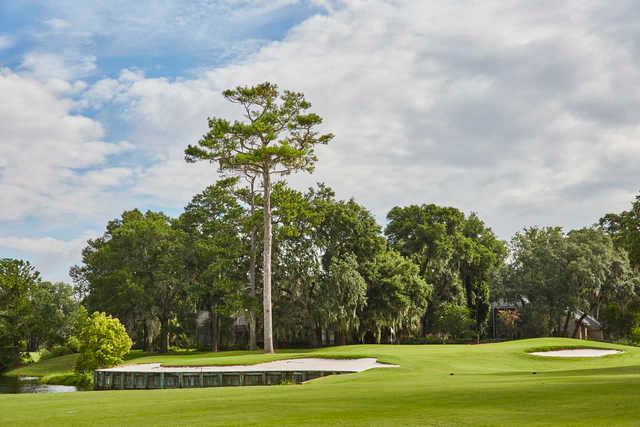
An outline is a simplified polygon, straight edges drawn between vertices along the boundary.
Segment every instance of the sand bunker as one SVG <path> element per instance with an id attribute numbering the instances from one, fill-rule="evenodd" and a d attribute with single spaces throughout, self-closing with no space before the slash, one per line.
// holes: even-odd
<path id="1" fill-rule="evenodd" d="M 602 357 L 604 356 L 622 353 L 622 351 L 615 350 L 599 349 L 566 349 L 562 350 L 557 350 L 549 351 L 535 352 L 529 353 L 536 356 L 553 357 L 559 357 L 563 358 L 574 357 Z"/>
<path id="2" fill-rule="evenodd" d="M 186 372 L 254 372 L 258 371 L 263 372 L 281 372 L 324 371 L 349 372 L 360 372 L 374 368 L 381 368 L 398 367 L 394 365 L 378 363 L 375 358 L 341 359 L 300 358 L 298 359 L 283 360 L 249 365 L 217 366 L 206 366 L 192 367 L 184 366 L 180 367 L 162 366 L 158 363 L 148 364 L 127 365 L 106 369 L 102 369 L 99 371 L 152 373 L 169 372 L 173 373 Z"/>

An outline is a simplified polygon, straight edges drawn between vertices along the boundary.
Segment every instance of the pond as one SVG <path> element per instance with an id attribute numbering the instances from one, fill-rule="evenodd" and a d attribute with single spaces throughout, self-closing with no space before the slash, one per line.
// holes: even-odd
<path id="1" fill-rule="evenodd" d="M 80 388 L 73 386 L 55 385 L 41 384 L 37 377 L 9 377 L 0 375 L 0 394 L 13 393 L 49 393 L 72 392 L 79 391 Z"/>

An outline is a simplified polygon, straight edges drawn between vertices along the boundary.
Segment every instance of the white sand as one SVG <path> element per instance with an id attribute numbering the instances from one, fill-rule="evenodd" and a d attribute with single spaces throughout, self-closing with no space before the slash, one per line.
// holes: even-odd
<path id="1" fill-rule="evenodd" d="M 622 351 L 615 350 L 597 349 L 567 349 L 563 350 L 559 350 L 539 352 L 535 352 L 529 353 L 536 356 L 553 357 L 560 357 L 564 358 L 571 357 L 599 357 L 616 354 L 622 353 Z"/>
<path id="2" fill-rule="evenodd" d="M 289 371 L 327 371 L 350 372 L 359 372 L 374 368 L 382 368 L 397 367 L 397 365 L 393 365 L 378 363 L 375 358 L 341 359 L 301 358 L 297 359 L 284 360 L 248 365 L 220 366 L 204 366 L 194 367 L 184 366 L 178 367 L 162 366 L 158 363 L 125 365 L 107 369 L 100 369 L 100 371 L 123 372 L 145 372 L 149 373 L 170 372 L 254 372 L 276 371 L 278 372 Z"/>

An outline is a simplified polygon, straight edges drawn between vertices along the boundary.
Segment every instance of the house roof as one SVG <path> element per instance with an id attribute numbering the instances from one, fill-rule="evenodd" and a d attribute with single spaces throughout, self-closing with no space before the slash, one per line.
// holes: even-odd
<path id="1" fill-rule="evenodd" d="M 582 324 L 586 326 L 591 329 L 602 329 L 602 324 L 596 319 L 592 316 L 588 314 L 582 319 Z M 579 321 L 582 317 L 584 314 L 584 312 L 580 310 L 576 310 L 574 313 L 574 317 L 575 321 Z"/>

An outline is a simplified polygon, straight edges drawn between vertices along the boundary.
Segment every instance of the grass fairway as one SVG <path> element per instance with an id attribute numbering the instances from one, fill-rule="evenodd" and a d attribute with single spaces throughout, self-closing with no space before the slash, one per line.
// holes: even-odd
<path id="1" fill-rule="evenodd" d="M 379 369 L 356 374 L 326 377 L 301 385 L 211 388 L 200 389 L 83 392 L 64 394 L 25 395 L 0 395 L 0 425 L 66 425 L 305 425 L 524 425 L 637 425 L 640 418 L 640 349 L 599 343 L 587 343 L 592 346 L 625 350 L 623 354 L 591 359 L 554 359 L 531 356 L 525 353 L 532 348 L 585 346 L 586 342 L 567 339 L 535 339 L 496 344 L 472 345 L 377 346 L 367 345 L 332 348 L 300 353 L 279 354 L 274 357 L 329 355 L 333 357 L 371 356 L 402 366 L 395 369 Z M 168 365 L 185 364 L 250 363 L 274 358 L 251 353 L 236 352 L 231 355 L 197 354 L 141 357 L 134 362 L 160 361 Z"/>

